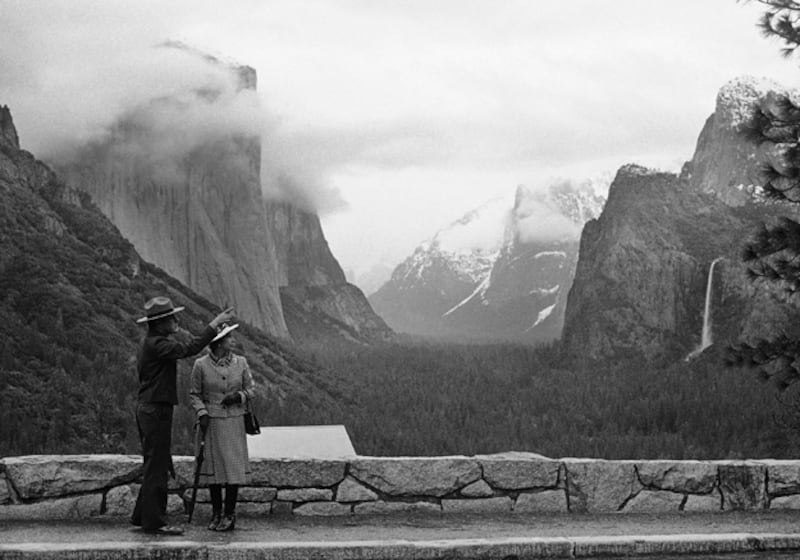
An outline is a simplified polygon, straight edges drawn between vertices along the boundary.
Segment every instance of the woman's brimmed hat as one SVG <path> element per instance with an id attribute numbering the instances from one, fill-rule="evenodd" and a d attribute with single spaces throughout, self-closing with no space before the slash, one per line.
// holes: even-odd
<path id="1" fill-rule="evenodd" d="M 216 336 L 212 340 L 211 342 L 215 342 L 220 340 L 229 334 L 239 326 L 239 324 L 233 324 L 223 323 L 218 327 Z"/>
<path id="2" fill-rule="evenodd" d="M 162 296 L 151 298 L 144 306 L 147 316 L 137 319 L 136 323 L 141 323 L 158 320 L 182 311 L 185 307 L 174 307 L 170 298 Z"/>

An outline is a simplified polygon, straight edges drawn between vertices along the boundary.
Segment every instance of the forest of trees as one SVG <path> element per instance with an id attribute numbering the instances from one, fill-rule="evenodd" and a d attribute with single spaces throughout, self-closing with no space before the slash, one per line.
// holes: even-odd
<path id="1" fill-rule="evenodd" d="M 554 457 L 579 456 L 614 459 L 629 458 L 714 459 L 795 456 L 800 448 L 791 424 L 784 418 L 770 386 L 759 384 L 752 372 L 726 368 L 720 351 L 710 350 L 697 360 L 658 370 L 635 362 L 609 364 L 584 370 L 569 367 L 556 347 L 538 348 L 520 345 L 471 345 L 408 343 L 361 349 L 317 351 L 317 360 L 324 361 L 336 383 L 342 384 L 350 398 L 338 417 L 330 419 L 345 425 L 358 453 L 368 455 L 408 455 L 479 454 L 514 450 L 535 452 Z M 284 409 L 284 421 L 290 424 L 313 424 L 313 418 L 301 418 Z"/>
<path id="2" fill-rule="evenodd" d="M 792 425 L 782 426 L 774 391 L 746 370 L 725 368 L 720 353 L 712 348 L 695 361 L 658 369 L 631 362 L 610 364 L 584 370 L 569 367 L 555 347 L 537 348 L 521 345 L 477 345 L 404 343 L 388 345 L 317 350 L 313 359 L 325 366 L 316 371 L 317 384 L 336 397 L 336 405 L 300 388 L 289 389 L 279 401 L 267 376 L 259 375 L 263 379 L 258 407 L 263 424 L 272 425 L 344 424 L 359 454 L 388 456 L 467 455 L 515 450 L 536 452 L 553 457 L 711 459 L 797 456 L 800 446 Z M 0 396 L 0 439 L 5 454 L 100 452 L 139 453 L 134 417 L 136 386 L 132 347 L 123 350 L 131 355 L 118 357 L 113 349 L 86 355 L 52 345 L 42 346 L 42 361 L 5 371 Z M 174 452 L 189 454 L 193 416 L 184 390 L 191 360 L 186 360 L 180 370 L 181 405 L 175 411 Z M 32 331 L 19 331 L 30 344 L 37 343 Z"/>

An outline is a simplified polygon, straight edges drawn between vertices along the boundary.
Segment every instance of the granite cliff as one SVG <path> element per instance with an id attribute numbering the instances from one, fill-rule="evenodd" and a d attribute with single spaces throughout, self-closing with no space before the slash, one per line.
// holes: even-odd
<path id="1" fill-rule="evenodd" d="M 155 99 L 123 115 L 106 138 L 80 150 L 56 168 L 70 185 L 85 190 L 144 258 L 211 300 L 235 306 L 242 318 L 273 335 L 301 342 L 340 336 L 340 325 L 347 325 L 348 337 L 363 342 L 392 337 L 391 331 L 372 310 L 362 292 L 347 282 L 339 265 L 329 248 L 316 213 L 286 201 L 264 196 L 261 177 L 261 141 L 257 133 L 202 128 L 202 134 L 195 136 L 196 129 L 182 128 L 183 119 L 189 119 L 197 107 L 220 105 L 223 112 L 226 105 L 217 100 L 252 96 L 256 86 L 256 72 L 249 67 L 224 65 L 231 79 L 216 88 L 186 91 L 175 97 Z M 209 65 L 221 66 L 214 58 L 204 57 Z M 300 324 L 311 327 L 292 332 L 292 326 Z M 305 297 L 312 291 L 313 301 Z M 290 315 L 302 311 L 300 318 Z"/>
<path id="2" fill-rule="evenodd" d="M 758 148 L 740 133 L 755 103 L 771 103 L 772 94 L 754 79 L 737 79 L 724 86 L 718 95 L 715 113 L 709 118 L 699 138 L 694 156 L 678 176 L 632 165 L 622 167 L 611 185 L 606 206 L 598 219 L 589 221 L 582 232 L 578 265 L 566 309 L 563 342 L 568 355 L 588 361 L 635 357 L 654 362 L 667 362 L 686 357 L 700 346 L 710 265 L 718 258 L 710 288 L 710 318 L 715 341 L 724 343 L 755 338 L 783 330 L 797 310 L 783 301 L 774 287 L 749 281 L 741 256 L 744 244 L 761 223 L 796 210 L 784 205 L 767 204 L 757 197 L 758 163 L 770 154 L 770 146 Z"/>

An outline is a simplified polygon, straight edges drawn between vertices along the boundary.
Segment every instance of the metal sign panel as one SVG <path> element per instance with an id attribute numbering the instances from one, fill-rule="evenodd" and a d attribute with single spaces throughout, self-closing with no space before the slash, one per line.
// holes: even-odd
<path id="1" fill-rule="evenodd" d="M 354 457 L 356 453 L 344 425 L 320 425 L 318 426 L 262 426 L 260 435 L 247 436 L 249 457 L 254 458 L 309 458 L 332 459 Z"/>

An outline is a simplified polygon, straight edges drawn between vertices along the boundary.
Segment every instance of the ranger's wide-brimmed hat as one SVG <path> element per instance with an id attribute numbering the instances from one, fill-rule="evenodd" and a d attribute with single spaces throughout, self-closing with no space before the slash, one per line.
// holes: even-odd
<path id="1" fill-rule="evenodd" d="M 239 324 L 234 324 L 222 323 L 217 330 L 217 335 L 213 338 L 211 342 L 214 342 L 220 340 L 226 336 L 231 332 L 237 328 L 238 328 Z"/>
<path id="2" fill-rule="evenodd" d="M 149 300 L 144 306 L 147 315 L 137 320 L 137 323 L 142 323 L 157 320 L 174 314 L 182 311 L 185 307 L 174 307 L 170 298 L 162 296 L 158 296 Z"/>

